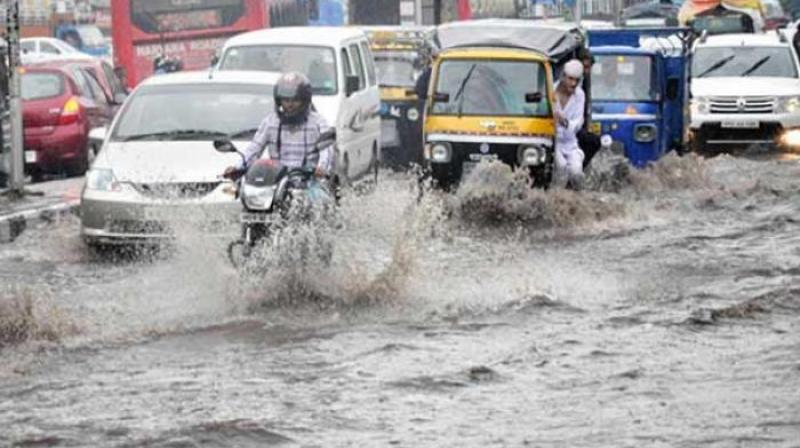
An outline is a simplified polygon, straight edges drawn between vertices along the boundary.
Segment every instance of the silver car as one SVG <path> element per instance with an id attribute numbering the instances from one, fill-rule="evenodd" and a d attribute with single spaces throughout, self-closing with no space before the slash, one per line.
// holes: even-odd
<path id="1" fill-rule="evenodd" d="M 236 154 L 216 152 L 213 140 L 230 137 L 240 149 L 249 142 L 261 121 L 274 107 L 273 86 L 280 74 L 259 72 L 188 72 L 156 76 L 144 81 L 128 98 L 106 134 L 102 148 L 87 174 L 81 200 L 81 234 L 89 246 L 160 240 L 188 232 L 203 234 L 235 235 L 239 231 L 237 221 L 242 207 L 235 197 L 233 183 L 220 178 L 226 167 L 240 163 L 242 158 Z"/>

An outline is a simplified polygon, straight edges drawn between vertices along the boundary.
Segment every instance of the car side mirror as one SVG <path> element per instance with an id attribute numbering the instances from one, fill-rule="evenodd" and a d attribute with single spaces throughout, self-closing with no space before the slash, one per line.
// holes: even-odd
<path id="1" fill-rule="evenodd" d="M 348 75 L 345 79 L 345 93 L 348 97 L 359 90 L 360 85 L 358 76 L 352 75 Z"/>
<path id="2" fill-rule="evenodd" d="M 213 144 L 215 148 L 218 152 L 225 153 L 233 153 L 238 152 L 236 148 L 231 141 L 227 140 L 214 140 Z"/>
<path id="3" fill-rule="evenodd" d="M 669 78 L 667 82 L 666 89 L 666 98 L 671 101 L 677 100 L 679 95 L 679 79 L 675 78 Z"/>
<path id="4" fill-rule="evenodd" d="M 541 93 L 542 92 L 534 92 L 530 93 L 526 93 L 525 96 L 525 102 L 528 103 L 539 103 L 542 101 L 543 97 Z"/>
<path id="5" fill-rule="evenodd" d="M 442 102 L 446 103 L 450 101 L 450 95 L 447 93 L 436 92 L 431 96 L 432 98 L 433 103 Z"/>
<path id="6" fill-rule="evenodd" d="M 115 105 L 119 105 L 123 104 L 127 97 L 127 94 L 120 92 L 116 92 L 118 93 L 115 93 L 113 98 L 113 102 Z"/>
<path id="7" fill-rule="evenodd" d="M 211 60 L 210 62 L 210 66 L 212 67 L 215 67 L 218 63 L 220 59 L 219 55 L 214 55 Z"/>
<path id="8" fill-rule="evenodd" d="M 89 140 L 102 144 L 106 137 L 109 130 L 105 127 L 97 127 L 99 128 L 94 128 L 90 130 L 89 135 Z"/>

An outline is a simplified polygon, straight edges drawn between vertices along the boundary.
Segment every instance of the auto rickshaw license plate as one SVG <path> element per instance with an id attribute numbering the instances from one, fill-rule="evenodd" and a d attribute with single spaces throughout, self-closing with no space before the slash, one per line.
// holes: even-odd
<path id="1" fill-rule="evenodd" d="M 601 123 L 599 122 L 592 122 L 590 126 L 590 132 L 597 135 L 601 134 Z"/>
<path id="2" fill-rule="evenodd" d="M 496 154 L 469 154 L 469 158 L 473 161 L 478 162 L 485 160 L 489 161 L 498 159 L 498 155 Z"/>

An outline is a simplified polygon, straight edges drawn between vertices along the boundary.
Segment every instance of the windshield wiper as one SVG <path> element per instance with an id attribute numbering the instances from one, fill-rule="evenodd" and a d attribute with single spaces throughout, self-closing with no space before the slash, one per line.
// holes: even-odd
<path id="1" fill-rule="evenodd" d="M 217 131 L 186 129 L 185 130 L 175 129 L 177 130 L 164 131 L 126 136 L 119 138 L 123 141 L 149 140 L 152 139 L 162 139 L 171 140 L 180 137 L 196 137 L 201 136 L 216 137 L 225 136 L 227 134 Z"/>
<path id="2" fill-rule="evenodd" d="M 736 55 L 731 55 L 718 61 L 713 64 L 707 69 L 700 74 L 696 76 L 698 78 L 703 77 L 708 74 L 720 68 L 725 65 L 733 59 L 734 59 Z"/>
<path id="3" fill-rule="evenodd" d="M 228 135 L 229 139 L 233 140 L 234 139 L 241 138 L 247 136 L 251 136 L 258 132 L 258 128 L 249 128 L 251 129 L 246 129 L 238 131 Z"/>
<path id="4" fill-rule="evenodd" d="M 453 100 L 459 99 L 458 108 L 458 117 L 461 118 L 462 114 L 464 98 L 463 93 L 466 86 L 472 74 L 477 67 L 477 63 L 473 63 L 468 72 L 463 79 L 455 96 Z"/>
<path id="5" fill-rule="evenodd" d="M 757 70 L 768 61 L 771 57 L 772 56 L 768 55 L 759 60 L 749 68 L 742 73 L 741 75 L 742 77 L 749 76 L 749 75 Z"/>

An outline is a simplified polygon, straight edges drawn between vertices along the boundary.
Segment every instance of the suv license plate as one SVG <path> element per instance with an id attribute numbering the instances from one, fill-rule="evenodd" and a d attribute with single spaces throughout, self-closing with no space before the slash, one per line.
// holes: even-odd
<path id="1" fill-rule="evenodd" d="M 720 127 L 724 128 L 749 129 L 756 129 L 760 127 L 760 123 L 757 121 L 728 121 L 726 122 L 722 122 Z"/>

